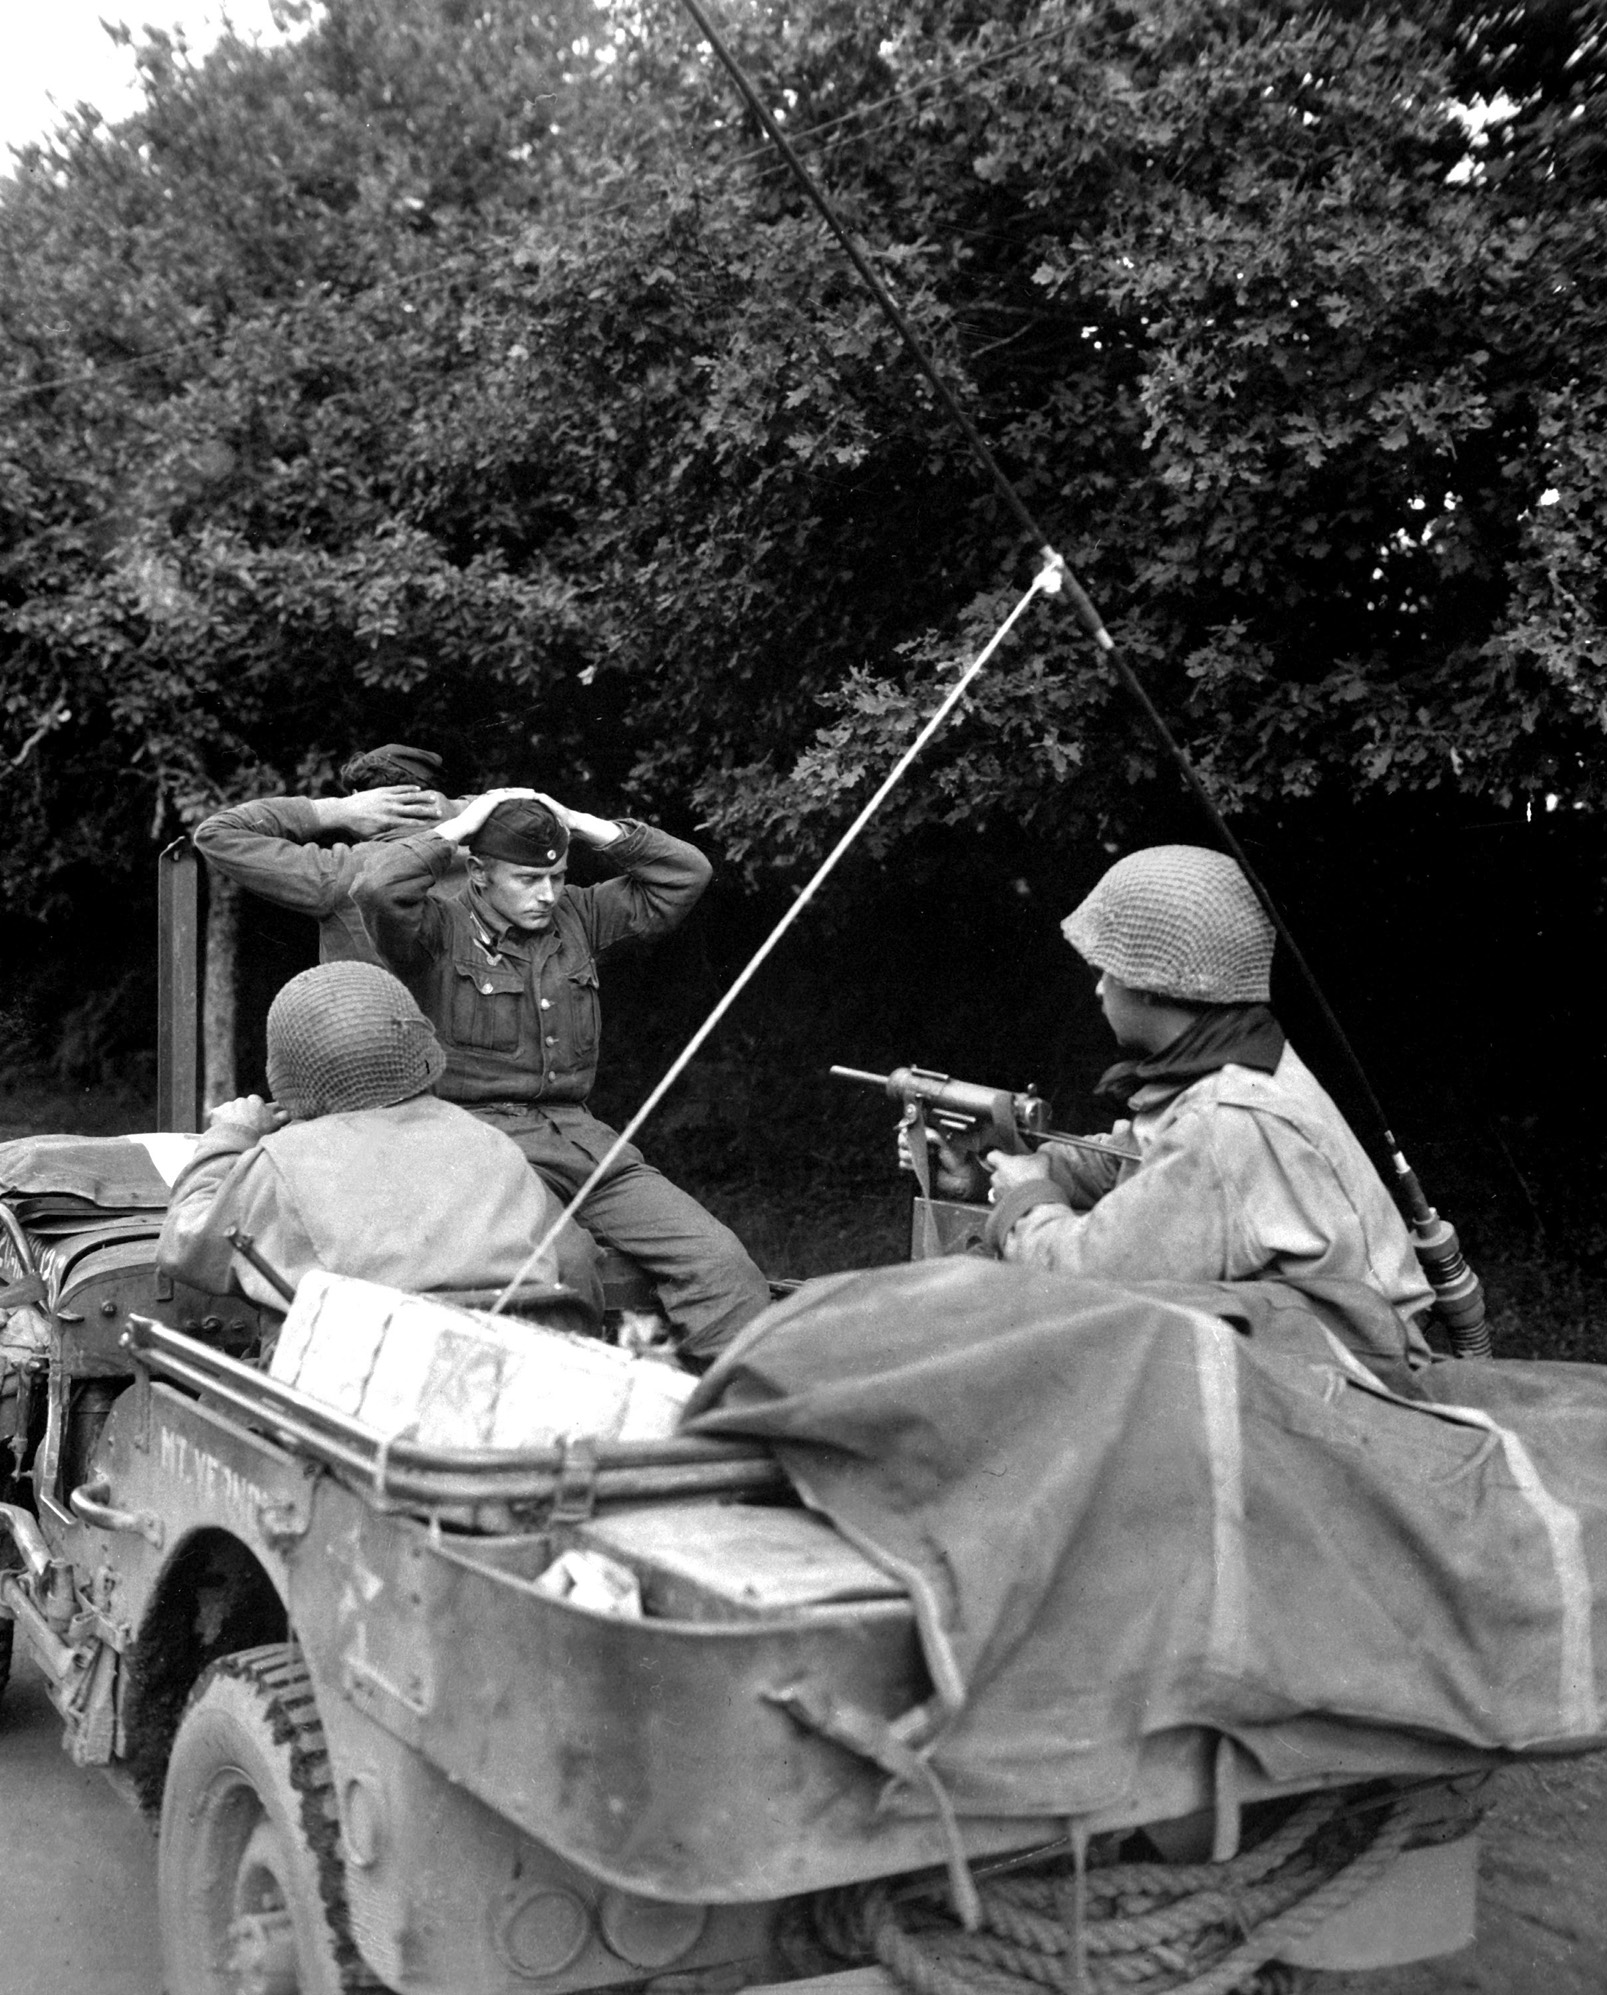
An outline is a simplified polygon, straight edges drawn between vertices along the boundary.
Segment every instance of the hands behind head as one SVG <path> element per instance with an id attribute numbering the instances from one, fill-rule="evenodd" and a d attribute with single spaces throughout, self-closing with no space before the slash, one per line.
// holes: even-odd
<path id="1" fill-rule="evenodd" d="M 249 1132 L 254 1141 L 283 1126 L 290 1120 L 289 1112 L 277 1103 L 265 1101 L 260 1095 L 252 1094 L 219 1104 L 208 1112 L 209 1133 L 223 1123 Z"/>
<path id="2" fill-rule="evenodd" d="M 474 797 L 455 816 L 437 823 L 434 827 L 437 836 L 450 843 L 463 844 L 476 833 L 499 804 L 515 799 L 539 800 L 538 793 L 528 787 L 507 787 L 488 791 Z"/>
<path id="3" fill-rule="evenodd" d="M 486 792 L 474 798 L 458 814 L 434 825 L 436 835 L 452 843 L 461 844 L 472 838 L 499 803 L 515 799 L 536 800 L 549 810 L 568 834 L 586 844 L 602 849 L 616 842 L 624 834 L 618 823 L 569 808 L 549 795 L 526 787 L 506 787 Z"/>
<path id="4" fill-rule="evenodd" d="M 338 808 L 323 813 L 330 822 L 359 840 L 370 839 L 395 830 L 420 829 L 437 821 L 442 807 L 435 792 L 418 786 L 391 785 L 358 792 L 349 797 L 322 801 Z"/>
<path id="5" fill-rule="evenodd" d="M 551 812 L 566 832 L 573 833 L 576 828 L 577 818 L 582 815 L 573 811 L 546 793 L 534 792 L 535 798 Z"/>

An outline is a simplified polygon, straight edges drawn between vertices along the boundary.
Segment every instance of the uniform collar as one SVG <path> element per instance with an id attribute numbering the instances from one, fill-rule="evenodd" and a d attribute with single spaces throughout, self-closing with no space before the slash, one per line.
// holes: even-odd
<path id="1" fill-rule="evenodd" d="M 1184 1033 L 1161 1052 L 1117 1063 L 1100 1078 L 1097 1090 L 1131 1102 L 1141 1091 L 1147 1106 L 1170 1097 L 1195 1081 L 1231 1063 L 1269 1073 L 1276 1071 L 1286 1043 L 1282 1029 L 1269 1007 L 1264 1004 L 1205 1006 Z"/>
<path id="2" fill-rule="evenodd" d="M 518 929 L 498 914 L 484 898 L 477 887 L 471 884 L 466 897 L 466 905 L 475 941 L 487 956 L 494 959 L 504 954 L 523 955 L 552 931 L 536 933 Z"/>

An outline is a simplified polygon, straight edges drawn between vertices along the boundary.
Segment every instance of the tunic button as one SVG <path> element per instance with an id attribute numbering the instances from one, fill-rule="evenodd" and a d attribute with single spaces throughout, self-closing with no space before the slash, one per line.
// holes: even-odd
<path id="1" fill-rule="evenodd" d="M 551 1000 L 544 997 L 539 1000 L 540 1008 L 544 1010 L 551 1008 Z"/>
<path id="2" fill-rule="evenodd" d="M 556 1035 L 548 1034 L 545 1039 L 545 1044 L 551 1046 L 556 1044 Z"/>
<path id="3" fill-rule="evenodd" d="M 489 995 L 493 993 L 493 986 L 491 982 L 487 981 L 480 985 L 480 989 L 483 994 Z"/>

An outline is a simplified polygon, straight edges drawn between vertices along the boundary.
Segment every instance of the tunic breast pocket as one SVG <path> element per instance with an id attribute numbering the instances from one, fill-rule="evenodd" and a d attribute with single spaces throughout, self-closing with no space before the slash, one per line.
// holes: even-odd
<path id="1" fill-rule="evenodd" d="M 570 1011 L 570 1042 L 576 1066 L 584 1066 L 595 1058 L 600 1035 L 599 981 L 595 960 L 589 960 L 570 972 L 567 979 Z"/>
<path id="2" fill-rule="evenodd" d="M 485 1051 L 514 1052 L 519 1045 L 521 1008 L 525 1000 L 524 976 L 519 969 L 501 962 L 478 962 L 455 959 L 451 1008 L 451 1033 L 454 1044 Z"/>

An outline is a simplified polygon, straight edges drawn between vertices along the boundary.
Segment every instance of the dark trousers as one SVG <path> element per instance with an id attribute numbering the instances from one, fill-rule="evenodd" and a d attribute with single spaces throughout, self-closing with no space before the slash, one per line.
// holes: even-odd
<path id="1" fill-rule="evenodd" d="M 637 1259 L 653 1278 L 682 1350 L 705 1359 L 720 1351 L 770 1300 L 767 1282 L 734 1233 L 627 1145 L 575 1215 L 588 1232 Z M 615 1140 L 615 1133 L 577 1104 L 464 1103 L 463 1105 L 513 1138 L 547 1186 L 567 1205 Z"/>

